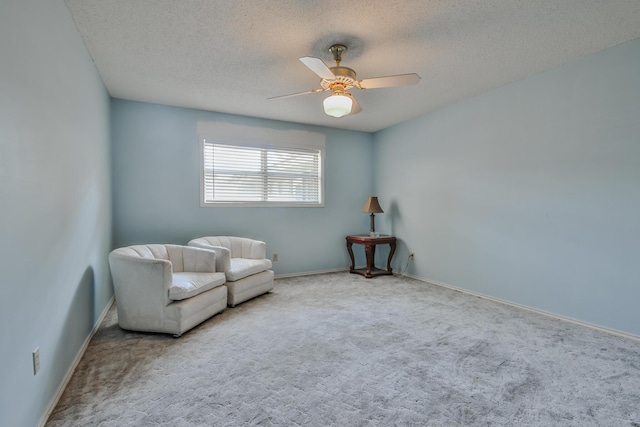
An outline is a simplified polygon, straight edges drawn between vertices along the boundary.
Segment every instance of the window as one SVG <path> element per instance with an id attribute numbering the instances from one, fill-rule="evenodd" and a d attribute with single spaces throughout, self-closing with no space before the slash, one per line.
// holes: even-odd
<path id="1" fill-rule="evenodd" d="M 322 171 L 324 148 L 301 146 L 297 147 L 233 142 L 202 138 L 203 161 L 202 166 L 202 206 L 309 206 L 316 207 L 323 206 L 323 175 Z"/>

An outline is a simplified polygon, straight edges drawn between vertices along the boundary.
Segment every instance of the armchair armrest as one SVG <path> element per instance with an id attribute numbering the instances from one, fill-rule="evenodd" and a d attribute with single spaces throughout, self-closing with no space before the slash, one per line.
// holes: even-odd
<path id="1" fill-rule="evenodd" d="M 218 271 L 223 271 L 216 268 L 216 252 L 208 248 L 203 248 L 190 246 L 170 245 L 166 245 L 168 254 L 173 267 L 173 272 L 203 272 L 212 273 Z"/>
<path id="2" fill-rule="evenodd" d="M 204 249 L 215 252 L 215 271 L 224 273 L 228 272 L 230 268 L 230 264 L 231 254 L 230 250 L 225 247 L 221 246 L 217 246 L 211 245 L 198 239 L 194 239 L 188 243 L 189 247 L 196 249 Z"/>
<path id="3" fill-rule="evenodd" d="M 119 322 L 124 327 L 135 324 L 139 318 L 155 318 L 162 319 L 165 306 L 170 303 L 169 296 L 169 291 L 173 278 L 172 265 L 170 260 L 145 258 L 119 253 L 115 250 L 108 256 L 114 285 L 114 292 L 118 307 L 126 305 L 127 310 L 118 310 Z"/>
<path id="4" fill-rule="evenodd" d="M 251 259 L 266 259 L 266 243 L 262 241 L 251 240 L 248 242 L 246 242 L 249 247 L 248 256 L 244 256 L 247 254 L 247 251 L 243 250 L 243 257 Z"/>

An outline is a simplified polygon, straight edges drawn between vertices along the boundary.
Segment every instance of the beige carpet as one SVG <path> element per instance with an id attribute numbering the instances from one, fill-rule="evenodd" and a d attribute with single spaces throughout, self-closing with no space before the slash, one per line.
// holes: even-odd
<path id="1" fill-rule="evenodd" d="M 640 426 L 640 343 L 406 278 L 389 276 L 368 280 L 347 272 L 277 280 L 273 292 L 225 311 L 177 339 L 163 335 L 121 331 L 113 308 L 88 348 L 47 426 L 329 426 Z"/>

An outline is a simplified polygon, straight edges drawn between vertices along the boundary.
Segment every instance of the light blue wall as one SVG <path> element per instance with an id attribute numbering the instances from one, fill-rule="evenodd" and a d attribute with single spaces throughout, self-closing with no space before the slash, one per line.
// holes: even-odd
<path id="1" fill-rule="evenodd" d="M 267 242 L 268 256 L 277 251 L 280 261 L 273 263 L 276 275 L 322 271 L 349 267 L 349 260 L 345 247 L 344 235 L 368 231 L 368 217 L 360 211 L 373 187 L 372 172 L 372 134 L 301 125 L 114 99 L 112 105 L 114 228 L 114 246 L 148 243 L 168 243 L 185 244 L 193 238 L 210 235 L 231 235 L 251 237 Z M 200 207 L 199 184 L 200 175 L 199 160 L 198 122 L 229 124 L 267 129 L 312 131 L 326 135 L 325 188 L 325 208 L 262 208 Z"/>
<path id="2" fill-rule="evenodd" d="M 0 4 L 0 207 L 0 263 L 2 296 L 0 300 L 0 363 L 2 370 L 0 385 L 0 426 L 33 427 L 38 423 L 112 294 L 107 262 L 111 240 L 111 213 L 109 147 L 109 97 L 62 0 L 3 0 Z M 41 370 L 35 377 L 32 370 L 32 350 L 40 348 Z"/>
<path id="3" fill-rule="evenodd" d="M 397 261 L 403 263 L 409 250 L 416 253 L 416 261 L 408 267 L 409 274 L 640 336 L 640 114 L 640 43 L 638 39 L 459 103 L 375 134 L 376 188 L 380 197 L 394 205 L 392 214 L 381 216 L 380 226 L 404 239 Z"/>

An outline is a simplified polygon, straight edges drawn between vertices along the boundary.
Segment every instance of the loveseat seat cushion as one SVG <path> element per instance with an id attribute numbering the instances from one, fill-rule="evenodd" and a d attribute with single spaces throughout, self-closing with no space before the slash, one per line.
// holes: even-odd
<path id="1" fill-rule="evenodd" d="M 257 273 L 268 270 L 273 266 L 269 259 L 257 259 L 235 258 L 230 259 L 230 268 L 226 273 L 226 277 L 228 281 L 236 281 Z"/>
<path id="2" fill-rule="evenodd" d="M 215 273 L 178 272 L 173 274 L 173 279 L 172 284 L 169 289 L 169 299 L 174 300 L 181 300 L 189 298 L 224 284 L 226 279 L 224 273 L 217 272 Z"/>

